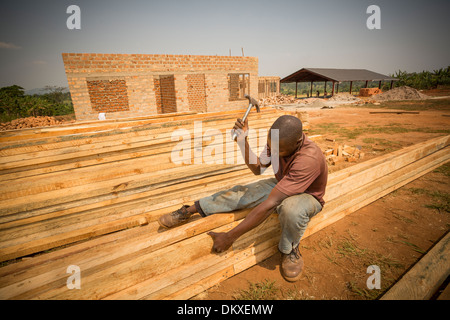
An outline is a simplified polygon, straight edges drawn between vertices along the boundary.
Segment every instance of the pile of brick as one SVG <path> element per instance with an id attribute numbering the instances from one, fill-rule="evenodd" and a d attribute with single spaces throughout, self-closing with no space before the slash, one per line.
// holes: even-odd
<path id="1" fill-rule="evenodd" d="M 382 91 L 378 88 L 361 88 L 359 94 L 360 97 L 368 97 L 382 93 Z"/>
<path id="2" fill-rule="evenodd" d="M 335 144 L 335 147 L 328 149 L 323 152 L 326 158 L 328 163 L 332 165 L 335 165 L 340 162 L 344 161 L 351 162 L 355 162 L 359 159 L 361 159 L 364 157 L 364 153 L 361 150 L 361 146 L 351 147 L 353 146 Z"/>
<path id="3" fill-rule="evenodd" d="M 9 122 L 4 123 L 0 123 L 0 131 L 1 131 L 30 128 L 47 126 L 56 125 L 63 123 L 63 121 L 56 120 L 54 117 L 41 116 L 37 117 L 33 117 L 21 118 L 13 120 Z"/>
<path id="4" fill-rule="evenodd" d="M 259 101 L 260 106 L 274 105 L 285 104 L 291 104 L 296 103 L 296 99 L 293 97 L 288 95 L 280 94 L 281 95 L 272 96 L 260 99 L 259 99 L 258 103 Z"/>

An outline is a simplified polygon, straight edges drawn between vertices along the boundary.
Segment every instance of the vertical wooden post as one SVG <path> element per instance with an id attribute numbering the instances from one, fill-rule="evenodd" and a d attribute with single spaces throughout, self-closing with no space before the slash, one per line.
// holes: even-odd
<path id="1" fill-rule="evenodd" d="M 390 89 L 394 88 L 393 87 L 393 80 L 391 80 Z"/>
<path id="2" fill-rule="evenodd" d="M 352 81 L 350 81 L 350 91 L 349 89 L 351 95 L 352 93 Z"/>
<path id="3" fill-rule="evenodd" d="M 332 92 L 331 96 L 334 96 L 335 82 L 334 80 L 332 83 Z"/>
<path id="4" fill-rule="evenodd" d="M 311 81 L 310 92 L 310 97 L 312 97 L 313 83 L 313 81 Z"/>
<path id="5" fill-rule="evenodd" d="M 382 83 L 381 79 L 379 82 L 378 89 L 381 89 L 381 81 Z"/>
<path id="6" fill-rule="evenodd" d="M 325 81 L 324 88 L 324 98 L 326 98 L 327 88 L 327 81 Z"/>
<path id="7" fill-rule="evenodd" d="M 339 92 L 339 82 L 337 82 L 336 94 L 340 93 Z"/>
<path id="8" fill-rule="evenodd" d="M 368 81 L 366 81 L 365 86 L 366 89 L 368 86 Z"/>
<path id="9" fill-rule="evenodd" d="M 298 87 L 298 83 L 296 80 L 296 85 L 295 96 L 296 100 L 297 98 L 297 93 Z"/>

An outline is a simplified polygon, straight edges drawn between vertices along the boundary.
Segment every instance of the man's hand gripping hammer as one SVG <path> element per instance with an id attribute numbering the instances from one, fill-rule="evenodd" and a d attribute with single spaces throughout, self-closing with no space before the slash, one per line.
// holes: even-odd
<path id="1" fill-rule="evenodd" d="M 249 114 L 252 107 L 255 106 L 258 113 L 260 112 L 260 108 L 258 102 L 253 98 L 248 95 L 245 95 L 245 99 L 246 97 L 249 101 L 249 105 L 242 119 L 242 122 L 245 122 Z M 232 139 L 234 142 L 237 138 L 237 133 L 235 132 L 233 132 Z"/>

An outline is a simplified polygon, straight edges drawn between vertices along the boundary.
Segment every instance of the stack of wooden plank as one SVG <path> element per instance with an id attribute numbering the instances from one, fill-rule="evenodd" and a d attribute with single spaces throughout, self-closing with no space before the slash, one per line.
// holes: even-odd
<path id="1" fill-rule="evenodd" d="M 225 112 L 217 114 L 188 114 L 158 118 L 63 126 L 56 128 L 14 132 L 0 136 L 2 144 L 1 156 L 0 256 L 2 261 L 16 258 L 49 249 L 53 251 L 11 262 L 0 269 L 0 299 L 187 299 L 240 272 L 277 252 L 279 225 L 275 214 L 257 228 L 238 239 L 230 250 L 221 254 L 211 254 L 212 240 L 206 232 L 229 230 L 239 223 L 250 210 L 194 219 L 188 224 L 169 230 L 162 230 L 156 221 L 158 216 L 178 208 L 182 203 L 189 204 L 201 197 L 234 185 L 248 183 L 268 176 L 253 176 L 243 164 L 199 164 L 179 165 L 170 161 L 170 154 L 177 142 L 170 138 L 174 129 L 185 129 L 193 133 L 195 120 L 202 120 L 202 132 L 212 128 L 226 131 L 234 121 L 237 112 Z M 448 147 L 450 136 L 441 137 L 370 160 L 332 174 L 329 179 L 324 210 L 311 221 L 305 237 L 448 161 L 450 157 Z M 280 114 L 271 108 L 257 114 L 252 114 L 249 120 L 252 128 L 267 128 Z M 80 269 L 80 289 L 69 289 L 68 282 L 72 265 Z M 196 142 L 191 146 L 195 157 Z"/>
<path id="2" fill-rule="evenodd" d="M 238 163 L 238 152 L 233 142 L 231 151 L 225 148 L 213 133 L 222 133 L 221 139 L 225 141 L 227 132 L 233 125 L 239 111 L 207 114 L 186 114 L 168 115 L 119 121 L 93 122 L 47 128 L 5 132 L 1 134 L 0 169 L 0 260 L 3 261 L 23 256 L 108 233 L 152 222 L 163 212 L 179 206 L 181 201 L 189 201 L 205 194 L 203 190 L 207 184 L 214 191 L 239 179 L 248 180 L 251 176 L 245 169 L 243 162 Z M 264 137 L 257 137 L 258 133 L 267 133 L 267 129 L 280 114 L 276 110 L 267 109 L 258 114 L 250 114 L 251 129 L 262 130 L 250 138 L 251 143 L 266 141 Z M 174 162 L 172 152 L 180 142 L 179 138 L 174 139 L 173 134 L 178 130 L 185 130 L 189 137 L 188 148 L 201 153 L 188 151 L 190 164 Z M 204 148 L 218 145 L 223 147 L 223 161 L 207 165 L 202 157 Z M 230 164 L 226 164 L 230 154 L 234 157 Z M 217 131 L 208 134 L 212 128 Z"/>

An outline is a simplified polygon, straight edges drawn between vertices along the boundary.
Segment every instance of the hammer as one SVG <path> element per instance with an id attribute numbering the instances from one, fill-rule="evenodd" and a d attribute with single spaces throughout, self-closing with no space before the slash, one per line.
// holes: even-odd
<path id="1" fill-rule="evenodd" d="M 260 108 L 258 102 L 253 98 L 248 95 L 245 95 L 245 99 L 246 97 L 249 101 L 249 105 L 242 119 L 242 122 L 245 122 L 246 118 L 247 118 L 250 111 L 253 106 L 255 106 L 258 113 L 260 112 Z M 236 140 L 237 136 L 237 134 L 238 133 L 234 132 L 232 138 L 233 141 Z"/>

